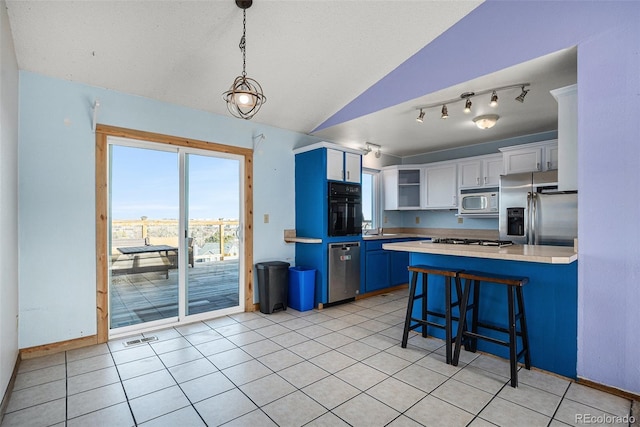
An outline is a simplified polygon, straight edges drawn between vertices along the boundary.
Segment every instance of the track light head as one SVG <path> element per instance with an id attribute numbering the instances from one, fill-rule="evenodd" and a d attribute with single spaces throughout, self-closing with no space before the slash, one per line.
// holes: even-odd
<path id="1" fill-rule="evenodd" d="M 443 119 L 447 119 L 448 117 L 448 112 L 446 104 L 445 103 L 442 107 L 441 114 L 441 118 Z"/>
<path id="2" fill-rule="evenodd" d="M 470 113 L 471 111 L 472 103 L 470 99 L 468 98 L 467 98 L 465 103 L 464 112 L 466 114 Z"/>
<path id="3" fill-rule="evenodd" d="M 489 105 L 492 107 L 496 107 L 498 104 L 498 96 L 495 90 L 492 93 L 491 99 Z"/>
<path id="4" fill-rule="evenodd" d="M 524 87 L 523 85 L 521 90 L 522 90 L 521 94 L 517 97 L 516 96 L 515 100 L 521 103 L 523 103 L 525 97 L 529 91 L 524 89 Z"/>
<path id="5" fill-rule="evenodd" d="M 425 117 L 425 112 L 421 108 L 420 111 L 419 115 L 416 119 L 417 122 L 422 123 L 423 123 L 424 115 Z"/>
<path id="6" fill-rule="evenodd" d="M 372 147 L 376 147 L 378 149 L 377 150 L 374 154 L 376 158 L 380 158 L 381 156 L 381 147 L 380 145 L 368 142 L 365 142 L 365 147 L 363 150 L 363 155 L 367 155 L 374 150 L 373 149 Z"/>

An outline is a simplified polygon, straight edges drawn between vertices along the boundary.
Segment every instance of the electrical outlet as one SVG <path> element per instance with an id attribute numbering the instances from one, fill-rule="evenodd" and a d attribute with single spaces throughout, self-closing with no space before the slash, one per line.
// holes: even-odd
<path id="1" fill-rule="evenodd" d="M 417 216 L 415 218 L 415 223 L 418 224 L 420 223 L 420 218 L 421 217 Z"/>
<path id="2" fill-rule="evenodd" d="M 457 219 L 457 223 L 460 224 L 464 223 L 463 222 L 463 218 L 462 217 L 458 217 Z"/>
<path id="3" fill-rule="evenodd" d="M 263 221 L 265 224 L 269 223 L 269 214 L 264 214 L 264 218 Z"/>

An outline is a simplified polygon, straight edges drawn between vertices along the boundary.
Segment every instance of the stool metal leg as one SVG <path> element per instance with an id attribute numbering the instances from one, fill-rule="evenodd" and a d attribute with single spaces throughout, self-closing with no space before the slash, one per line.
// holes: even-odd
<path id="1" fill-rule="evenodd" d="M 412 313 L 414 304 L 414 300 L 416 292 L 417 276 L 417 272 L 412 272 L 409 294 L 408 298 L 407 309 L 404 328 L 402 341 L 401 346 L 402 348 L 406 348 L 407 346 L 408 335 L 411 324 Z"/>
<path id="2" fill-rule="evenodd" d="M 425 321 L 427 320 L 428 302 L 428 274 L 422 272 L 422 315 L 421 319 Z M 427 325 L 423 323 L 422 330 L 422 337 L 425 338 L 428 336 L 427 331 Z"/>
<path id="3" fill-rule="evenodd" d="M 466 322 L 466 318 L 468 302 L 471 285 L 471 280 L 466 279 L 462 299 L 460 302 L 460 309 L 459 324 L 463 324 Z M 459 360 L 460 350 L 462 343 L 464 328 L 458 326 L 455 343 L 454 353 L 451 362 L 452 366 L 457 366 Z"/>
<path id="4" fill-rule="evenodd" d="M 510 364 L 511 386 L 515 388 L 518 384 L 517 373 L 517 344 L 516 321 L 514 302 L 514 290 L 512 286 L 507 286 L 508 300 L 509 331 L 509 342 Z"/>
<path id="5" fill-rule="evenodd" d="M 530 354 L 529 346 L 528 333 L 526 322 L 525 309 L 523 299 L 523 292 L 522 287 L 516 288 L 516 293 L 520 316 L 520 327 L 522 342 L 524 353 L 525 365 L 526 369 L 530 369 L 531 365 Z"/>
<path id="6" fill-rule="evenodd" d="M 451 365 L 452 353 L 451 345 L 452 343 L 452 330 L 451 307 L 451 277 L 447 276 L 445 278 L 445 344 L 447 346 L 446 351 L 446 363 Z"/>
<path id="7" fill-rule="evenodd" d="M 474 335 L 478 333 L 478 325 L 479 303 L 479 299 L 481 282 L 478 280 L 473 280 L 473 300 L 472 323 L 472 327 L 471 331 Z M 477 349 L 477 338 L 473 337 L 470 341 L 471 352 L 475 353 Z"/>

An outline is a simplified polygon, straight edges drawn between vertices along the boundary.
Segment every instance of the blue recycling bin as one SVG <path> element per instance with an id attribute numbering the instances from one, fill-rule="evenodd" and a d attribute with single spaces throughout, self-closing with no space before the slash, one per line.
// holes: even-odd
<path id="1" fill-rule="evenodd" d="M 289 267 L 289 286 L 288 305 L 298 311 L 307 311 L 314 308 L 315 286 L 315 280 L 316 270 L 312 268 L 300 266 L 293 267 Z"/>

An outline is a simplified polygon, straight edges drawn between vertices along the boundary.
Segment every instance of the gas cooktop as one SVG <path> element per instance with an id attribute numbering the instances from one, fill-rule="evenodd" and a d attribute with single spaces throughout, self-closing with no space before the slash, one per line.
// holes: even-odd
<path id="1" fill-rule="evenodd" d="M 504 247 L 513 245 L 513 241 L 503 240 L 477 239 L 471 239 L 449 238 L 435 238 L 430 242 L 434 243 L 453 244 L 470 245 L 493 246 Z"/>

